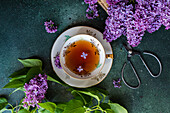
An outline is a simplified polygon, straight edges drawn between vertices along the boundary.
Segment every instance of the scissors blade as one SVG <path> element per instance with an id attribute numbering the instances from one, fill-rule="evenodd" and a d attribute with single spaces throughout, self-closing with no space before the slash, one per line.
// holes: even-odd
<path id="1" fill-rule="evenodd" d="M 128 44 L 123 43 L 123 45 L 127 51 L 128 51 L 132 50 L 131 46 Z"/>

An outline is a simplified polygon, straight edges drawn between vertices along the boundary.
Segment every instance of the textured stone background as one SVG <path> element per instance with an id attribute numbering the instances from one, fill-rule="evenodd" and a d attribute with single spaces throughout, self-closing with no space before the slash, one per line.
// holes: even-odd
<path id="1" fill-rule="evenodd" d="M 9 102 L 15 105 L 17 101 L 18 103 L 22 97 L 23 98 L 24 94 L 20 92 L 16 92 L 9 97 L 8 94 L 14 90 L 12 89 L 2 89 L 3 86 L 9 82 L 7 77 L 15 71 L 21 69 L 22 65 L 18 62 L 17 58 L 22 58 L 37 57 L 43 60 L 44 66 L 44 71 L 55 76 L 55 74 L 52 69 L 50 61 L 50 54 L 52 46 L 57 37 L 64 31 L 68 28 L 81 25 L 90 26 L 95 28 L 102 32 L 104 31 L 105 21 L 107 15 L 103 9 L 100 6 L 98 7 L 100 16 L 99 18 L 92 20 L 88 20 L 85 16 L 85 12 L 87 5 L 83 3 L 83 0 L 14 0 L 1 0 L 0 3 L 0 95 L 4 95 L 8 97 Z M 137 56 L 132 59 L 138 73 L 141 79 L 142 83 L 141 87 L 137 90 L 133 90 L 128 88 L 122 83 L 122 88 L 118 89 L 113 87 L 112 82 L 113 79 L 118 79 L 121 75 L 121 69 L 123 64 L 126 60 L 126 52 L 124 48 L 122 48 L 122 43 L 125 39 L 125 37 L 122 37 L 115 41 L 111 43 L 113 50 L 115 59 L 112 68 L 110 72 L 104 81 L 97 85 L 97 87 L 106 88 L 109 92 L 109 98 L 114 102 L 116 102 L 124 106 L 131 113 L 170 113 L 170 70 L 169 72 L 170 64 L 170 30 L 166 31 L 163 25 L 159 30 L 151 34 L 147 33 L 144 36 L 141 44 L 135 49 L 143 51 L 144 50 L 151 51 L 157 55 L 161 60 L 163 66 L 163 70 L 161 76 L 157 78 L 152 78 L 149 74 L 140 60 Z M 51 101 L 58 102 L 62 102 L 67 101 L 72 98 L 70 94 L 65 90 L 66 88 L 58 84 L 54 83 L 49 83 L 50 87 L 47 94 L 47 98 Z M 58 31 L 54 34 L 50 34 L 46 33 L 43 23 L 51 18 L 58 26 Z M 157 73 L 159 69 L 156 62 L 153 58 L 148 56 L 144 56 L 144 57 L 152 71 L 155 73 Z M 136 84 L 134 76 L 130 67 L 127 67 L 125 71 L 125 75 L 129 82 Z"/>

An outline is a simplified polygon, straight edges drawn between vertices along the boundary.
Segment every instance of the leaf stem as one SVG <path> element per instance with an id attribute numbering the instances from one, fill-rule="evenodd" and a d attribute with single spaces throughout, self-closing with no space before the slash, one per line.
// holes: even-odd
<path id="1" fill-rule="evenodd" d="M 37 106 L 33 112 L 34 113 L 36 112 L 37 108 Z"/>
<path id="2" fill-rule="evenodd" d="M 91 107 L 92 109 L 96 107 L 98 108 L 100 106 L 98 105 Z"/>
<path id="3" fill-rule="evenodd" d="M 92 111 L 99 110 L 103 112 L 105 112 L 105 110 L 104 110 L 98 105 L 91 107 L 91 110 L 87 110 L 90 112 Z"/>
<path id="4" fill-rule="evenodd" d="M 13 106 L 9 103 L 7 104 L 10 105 L 12 108 L 13 110 Z"/>
<path id="5" fill-rule="evenodd" d="M 103 101 L 104 103 L 105 101 L 105 97 L 102 98 L 104 98 Z"/>
<path id="6" fill-rule="evenodd" d="M 29 105 L 28 107 L 28 111 L 29 111 L 30 107 Z"/>
<path id="7" fill-rule="evenodd" d="M 97 109 L 88 110 L 89 112 L 97 110 L 100 110 L 96 108 Z"/>
<path id="8" fill-rule="evenodd" d="M 18 105 L 14 107 L 13 110 L 17 108 L 18 107 L 22 107 L 22 105 Z"/>
<path id="9" fill-rule="evenodd" d="M 87 103 L 83 96 L 77 91 L 75 92 L 79 95 L 80 95 L 83 100 L 86 106 Z"/>

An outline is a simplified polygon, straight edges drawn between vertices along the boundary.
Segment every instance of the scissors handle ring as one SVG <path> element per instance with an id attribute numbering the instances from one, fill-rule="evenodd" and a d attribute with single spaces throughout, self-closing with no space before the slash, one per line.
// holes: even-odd
<path id="1" fill-rule="evenodd" d="M 132 61 L 129 61 L 131 68 L 132 68 L 135 75 L 137 79 L 138 83 L 138 85 L 136 86 L 132 86 L 128 84 L 124 78 L 124 70 L 126 66 L 127 63 L 125 62 L 122 69 L 122 80 L 125 84 L 127 86 L 132 89 L 136 89 L 140 87 L 141 83 L 141 82 L 137 73 L 136 72 L 134 67 L 132 63 L 130 62 Z"/>
<path id="2" fill-rule="evenodd" d="M 143 54 L 146 54 L 152 56 L 156 59 L 159 64 L 159 69 L 160 67 L 159 71 L 160 72 L 156 75 L 153 74 L 150 70 L 141 56 L 140 57 L 140 58 L 148 71 L 152 77 L 156 77 L 160 76 L 160 75 L 162 71 L 162 66 L 160 60 L 158 59 L 159 58 L 154 55 L 154 54 L 147 52 L 143 52 Z"/>

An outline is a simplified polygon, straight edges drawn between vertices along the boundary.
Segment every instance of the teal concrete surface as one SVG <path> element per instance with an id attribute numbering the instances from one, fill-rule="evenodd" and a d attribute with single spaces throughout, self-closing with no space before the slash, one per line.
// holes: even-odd
<path id="1" fill-rule="evenodd" d="M 98 7 L 100 16 L 93 20 L 89 20 L 85 17 L 85 13 L 87 6 L 82 0 L 0 0 L 0 95 L 6 96 L 11 104 L 14 105 L 22 99 L 24 95 L 22 92 L 17 92 L 9 96 L 7 95 L 15 89 L 3 89 L 1 88 L 7 84 L 9 80 L 8 76 L 17 70 L 21 69 L 23 66 L 19 63 L 18 58 L 28 58 L 33 57 L 40 58 L 43 62 L 43 67 L 45 72 L 54 76 L 56 74 L 53 72 L 50 60 L 50 55 L 52 46 L 57 37 L 64 31 L 71 27 L 83 25 L 84 26 L 90 26 L 95 28 L 102 32 L 104 31 L 105 21 L 107 17 L 106 13 L 100 6 Z M 106 78 L 99 84 L 95 87 L 105 88 L 109 93 L 109 97 L 112 101 L 120 104 L 126 108 L 130 113 L 170 113 L 170 53 L 170 30 L 166 30 L 163 25 L 159 30 L 151 34 L 146 32 L 142 40 L 141 44 L 134 49 L 143 51 L 144 50 L 151 51 L 159 57 L 161 61 L 163 66 L 163 70 L 161 76 L 157 78 L 152 78 L 149 74 L 144 66 L 140 60 L 137 56 L 133 57 L 132 61 L 135 66 L 138 73 L 142 82 L 141 87 L 135 90 L 130 89 L 122 83 L 122 87 L 120 89 L 114 88 L 112 83 L 113 79 L 120 78 L 122 66 L 126 60 L 126 50 L 122 47 L 122 42 L 125 41 L 125 37 L 122 37 L 115 41 L 111 42 L 114 54 L 114 60 L 113 65 L 110 72 Z M 51 83 L 50 81 L 47 95 L 47 99 L 54 102 L 62 102 L 69 101 L 72 97 L 69 92 L 66 91 L 66 87 L 64 87 L 56 83 Z M 48 34 L 45 30 L 44 25 L 44 21 L 52 19 L 58 26 L 58 31 L 54 34 Z M 148 56 L 144 56 L 147 63 L 151 69 L 154 73 L 158 73 L 159 68 L 156 60 Z M 132 71 L 129 65 L 125 70 L 125 76 L 129 82 L 133 84 L 137 84 L 136 80 Z"/>

